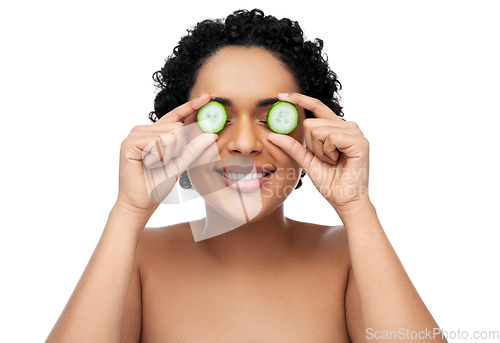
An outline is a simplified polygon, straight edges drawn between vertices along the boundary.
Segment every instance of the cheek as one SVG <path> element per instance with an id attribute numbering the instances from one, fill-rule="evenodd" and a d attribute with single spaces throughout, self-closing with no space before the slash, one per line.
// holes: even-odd
<path id="1" fill-rule="evenodd" d="M 278 180 L 282 183 L 289 184 L 295 184 L 296 182 L 300 177 L 301 173 L 301 169 L 296 168 L 292 167 L 287 167 L 289 168 L 279 168 L 275 173 L 276 180 Z"/>
<path id="2" fill-rule="evenodd" d="M 292 137 L 305 147 L 305 137 L 303 123 L 302 121 L 299 121 L 299 123 L 295 130 L 289 135 Z"/>
<path id="3" fill-rule="evenodd" d="M 281 202 L 291 194 L 294 190 L 298 182 L 302 170 L 292 167 L 284 168 L 286 167 L 280 167 L 273 174 L 272 181 L 264 185 L 266 186 L 262 194 L 264 198 L 276 198 Z"/>
<path id="4" fill-rule="evenodd" d="M 300 122 L 297 128 L 297 136 L 295 137 L 294 138 L 304 146 L 305 146 L 305 136 L 304 131 L 303 124 L 304 123 Z"/>
<path id="5" fill-rule="evenodd" d="M 305 138 L 304 127 L 303 123 L 306 118 L 304 111 L 301 109 L 299 109 L 299 118 L 297 127 L 289 134 L 292 137 L 304 146 L 305 146 Z"/>

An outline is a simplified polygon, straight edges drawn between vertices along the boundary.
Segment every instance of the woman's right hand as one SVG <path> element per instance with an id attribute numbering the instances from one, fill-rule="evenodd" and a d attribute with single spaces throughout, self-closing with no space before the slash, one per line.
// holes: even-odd
<path id="1" fill-rule="evenodd" d="M 178 107 L 166 114 L 154 124 L 135 126 L 121 145 L 119 175 L 119 190 L 117 203 L 145 213 L 152 213 L 171 191 L 177 180 L 190 164 L 203 153 L 205 149 L 217 139 L 219 135 L 202 133 L 197 136 L 183 149 L 185 126 L 182 122 L 210 100 L 210 94 L 205 94 Z"/>

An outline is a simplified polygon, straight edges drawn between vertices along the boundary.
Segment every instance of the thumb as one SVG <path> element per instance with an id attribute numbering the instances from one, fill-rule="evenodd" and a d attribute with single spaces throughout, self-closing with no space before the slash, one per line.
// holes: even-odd
<path id="1" fill-rule="evenodd" d="M 315 157 L 313 153 L 307 149 L 295 139 L 290 136 L 271 132 L 267 134 L 267 139 L 280 148 L 299 164 L 300 167 L 307 173 L 309 168 L 312 166 L 314 157 Z"/>
<path id="2" fill-rule="evenodd" d="M 194 138 L 191 142 L 185 146 L 179 155 L 171 160 L 167 165 L 166 172 L 169 177 L 179 175 L 185 171 L 191 164 L 199 158 L 202 154 L 207 152 L 206 149 L 211 149 L 210 154 L 218 154 L 218 150 L 215 142 L 218 138 L 218 134 L 211 134 L 203 133 Z"/>

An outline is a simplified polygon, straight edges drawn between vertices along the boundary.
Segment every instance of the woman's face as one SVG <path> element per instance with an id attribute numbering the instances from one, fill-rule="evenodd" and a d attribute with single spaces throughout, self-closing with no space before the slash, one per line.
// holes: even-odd
<path id="1" fill-rule="evenodd" d="M 259 219 L 276 209 L 294 189 L 300 177 L 301 169 L 297 163 L 278 147 L 265 138 L 270 131 L 266 121 L 267 111 L 277 99 L 278 93 L 300 92 L 292 74 L 285 68 L 283 63 L 266 50 L 255 47 L 226 47 L 221 49 L 200 68 L 195 84 L 189 96 L 189 100 L 210 92 L 212 99 L 223 104 L 227 112 L 228 120 L 223 129 L 218 133 L 219 137 L 216 143 L 220 158 L 213 159 L 214 163 L 207 163 L 187 170 L 193 186 L 211 206 L 226 217 L 235 220 L 242 219 L 246 211 L 246 221 Z M 243 181 L 237 184 L 221 175 L 224 166 L 228 173 L 233 166 L 241 166 L 258 173 L 260 167 L 273 172 L 270 176 L 257 180 L 250 181 L 245 186 Z M 302 122 L 305 118 L 305 111 L 299 107 L 299 125 L 289 134 L 303 145 L 304 139 Z M 185 125 L 196 124 L 196 113 L 184 121 Z"/>

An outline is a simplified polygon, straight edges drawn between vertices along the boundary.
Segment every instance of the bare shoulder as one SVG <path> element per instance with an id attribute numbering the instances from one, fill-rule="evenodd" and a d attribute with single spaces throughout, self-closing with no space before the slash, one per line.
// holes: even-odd
<path id="1" fill-rule="evenodd" d="M 144 317 L 150 305 L 151 299 L 155 300 L 159 298 L 160 292 L 151 287 L 157 283 L 162 284 L 175 273 L 171 273 L 166 277 L 162 275 L 162 271 L 170 271 L 175 264 L 176 258 L 185 250 L 180 249 L 194 241 L 190 235 L 189 225 L 183 223 L 162 227 L 146 227 L 143 231 L 136 248 L 135 261 L 133 273 L 131 279 L 123 316 L 122 325 L 121 342 L 140 342 L 141 334 L 149 324 L 151 320 Z"/>
<path id="2" fill-rule="evenodd" d="M 348 259 L 349 255 L 348 251 L 347 238 L 345 227 L 341 225 L 330 226 L 297 221 L 288 219 L 293 223 L 294 235 L 297 241 L 311 249 L 313 249 L 319 253 L 323 253 L 329 255 L 333 254 L 338 258 L 343 258 Z"/>
<path id="3" fill-rule="evenodd" d="M 307 238 L 308 239 L 316 240 L 320 243 L 327 242 L 330 244 L 339 244 L 346 243 L 347 238 L 345 229 L 343 225 L 338 225 L 332 226 L 298 221 L 287 218 L 288 221 L 292 223 L 292 228 L 296 235 L 300 236 L 301 239 Z"/>
<path id="4" fill-rule="evenodd" d="M 185 242 L 193 241 L 193 236 L 189 224 L 190 223 L 185 222 L 179 223 L 161 227 L 147 227 L 145 228 L 141 237 L 141 240 L 150 241 L 160 241 L 164 243 L 172 242 L 187 241 Z"/>
<path id="5" fill-rule="evenodd" d="M 146 227 L 143 232 L 138 243 L 137 250 L 137 254 L 141 259 L 154 258 L 169 252 L 174 253 L 178 253 L 180 249 L 184 249 L 193 245 L 194 241 L 189 223 L 180 223 L 161 227 Z"/>

